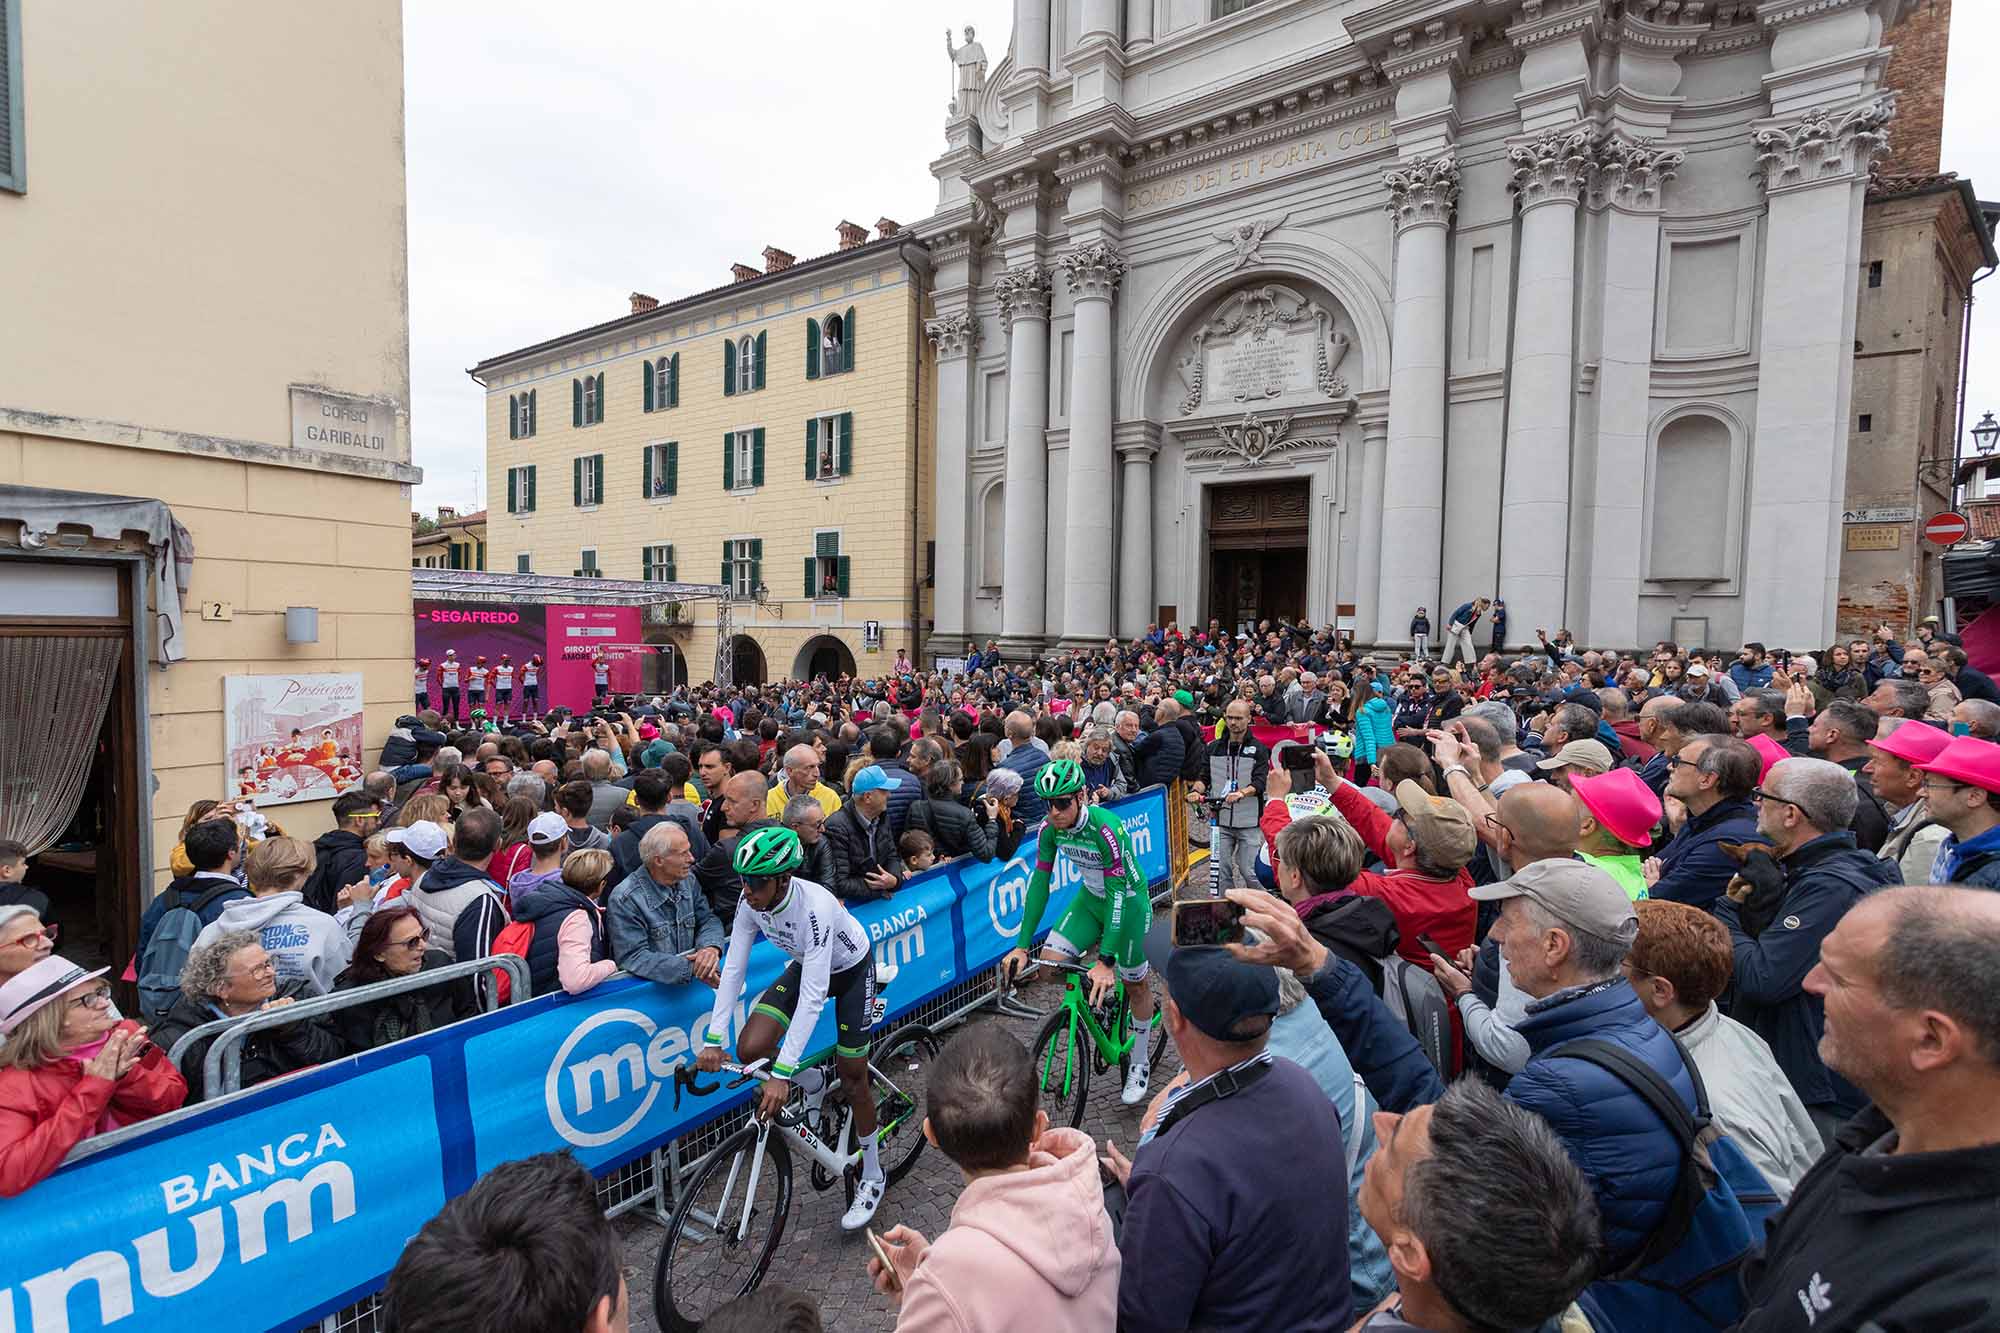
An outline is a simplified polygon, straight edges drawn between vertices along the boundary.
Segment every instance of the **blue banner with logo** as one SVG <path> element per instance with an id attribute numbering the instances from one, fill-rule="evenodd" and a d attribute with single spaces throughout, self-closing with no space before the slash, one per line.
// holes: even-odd
<path id="1" fill-rule="evenodd" d="M 196 1327 L 295 1329 L 380 1288 L 405 1243 L 439 1208 L 499 1162 L 566 1147 L 600 1174 L 683 1135 L 749 1098 L 751 1087 L 674 1101 L 673 1069 L 697 1051 L 715 992 L 697 983 L 672 988 L 620 977 L 579 996 L 545 996 L 175 1114 L 148 1133 L 80 1159 L 0 1208 L 0 1333 Z M 984 969 L 1013 944 L 1033 855 L 1032 839 L 1025 854 L 1004 865 L 951 865 L 912 880 L 889 899 L 852 908 L 871 936 L 887 1022 Z M 1115 803 L 1149 879 L 1157 886 L 1167 877 L 1166 794 L 1155 788 Z M 762 941 L 754 951 L 731 1039 L 749 1003 L 778 976 L 787 960 Z M 1074 872 L 1059 864 L 1044 931 L 1079 888 Z M 808 1050 L 831 1048 L 835 1021 L 828 1005 Z"/>

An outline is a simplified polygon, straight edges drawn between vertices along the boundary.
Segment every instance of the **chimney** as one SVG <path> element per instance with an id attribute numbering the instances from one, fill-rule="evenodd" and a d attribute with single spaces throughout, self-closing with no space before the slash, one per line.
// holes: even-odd
<path id="1" fill-rule="evenodd" d="M 635 315 L 658 308 L 659 303 L 658 299 L 650 295 L 638 292 L 632 292 L 629 296 L 631 314 Z"/>
<path id="2" fill-rule="evenodd" d="M 795 256 L 773 246 L 766 246 L 762 253 L 765 263 L 766 274 L 779 272 L 792 266 L 795 262 Z"/>
<path id="3" fill-rule="evenodd" d="M 456 510 L 454 506 L 440 505 L 438 509 L 438 523 L 443 524 L 456 518 Z"/>
<path id="4" fill-rule="evenodd" d="M 411 518 L 413 525 L 422 521 L 423 517 L 420 512 L 412 511 Z"/>
<path id="5" fill-rule="evenodd" d="M 751 280 L 761 275 L 757 269 L 741 263 L 735 263 L 730 267 L 734 281 L 739 283 Z"/>
<path id="6" fill-rule="evenodd" d="M 868 241 L 867 229 L 851 222 L 844 220 L 837 224 L 836 230 L 839 236 L 839 249 L 843 251 L 859 247 Z"/>
<path id="7" fill-rule="evenodd" d="M 900 224 L 891 219 L 884 217 L 878 219 L 876 226 L 878 239 L 885 238 L 898 234 L 900 230 Z"/>

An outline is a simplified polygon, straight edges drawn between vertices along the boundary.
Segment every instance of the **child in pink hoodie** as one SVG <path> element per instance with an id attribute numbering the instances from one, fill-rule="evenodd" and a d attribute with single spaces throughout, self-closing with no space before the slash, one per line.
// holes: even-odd
<path id="1" fill-rule="evenodd" d="M 950 1228 L 933 1243 L 908 1227 L 896 1226 L 880 1237 L 893 1262 L 893 1273 L 877 1258 L 868 1262 L 876 1287 L 900 1305 L 897 1333 L 1101 1333 L 1115 1325 L 1120 1259 L 1104 1205 L 1094 1141 L 1077 1129 L 1051 1128 L 1038 1104 L 1032 1060 L 1023 1044 L 996 1024 L 982 1024 L 963 1031 L 944 1047 L 933 1069 L 926 1099 L 925 1137 L 960 1166 L 968 1184 L 953 1209 Z"/>

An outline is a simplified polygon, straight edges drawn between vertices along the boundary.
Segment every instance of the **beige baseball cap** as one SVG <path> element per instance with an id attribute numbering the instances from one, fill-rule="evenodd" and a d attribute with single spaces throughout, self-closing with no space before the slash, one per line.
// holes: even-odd
<path id="1" fill-rule="evenodd" d="M 1458 801 L 1433 795 L 1413 780 L 1406 779 L 1398 783 L 1394 791 L 1402 816 L 1406 818 L 1417 846 L 1424 852 L 1426 860 L 1441 869 L 1455 872 L 1469 862 L 1477 849 L 1477 835 L 1469 813 Z"/>
<path id="2" fill-rule="evenodd" d="M 1553 756 L 1538 761 L 1536 768 L 1546 771 L 1572 766 L 1596 773 L 1609 772 L 1614 762 L 1608 747 L 1593 739 L 1567 741 Z"/>
<path id="3" fill-rule="evenodd" d="M 1629 946 L 1636 938 L 1638 923 L 1632 901 L 1622 886 L 1606 872 L 1583 861 L 1569 858 L 1552 858 L 1531 862 L 1505 881 L 1469 889 L 1469 897 L 1479 901 L 1499 901 L 1514 897 L 1528 897 L 1565 924 L 1607 942 Z"/>

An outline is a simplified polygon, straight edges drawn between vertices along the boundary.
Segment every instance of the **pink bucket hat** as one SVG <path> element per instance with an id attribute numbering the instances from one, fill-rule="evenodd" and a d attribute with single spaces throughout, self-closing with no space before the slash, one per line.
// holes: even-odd
<path id="1" fill-rule="evenodd" d="M 1931 760 L 1912 764 L 1919 771 L 1932 773 L 1992 792 L 2000 793 L 2000 744 L 1969 736 L 1955 737 Z"/>
<path id="2" fill-rule="evenodd" d="M 1868 743 L 1873 747 L 1916 766 L 1929 763 L 1951 744 L 1953 738 L 1949 733 L 1919 721 L 1908 721 L 1885 735 L 1879 735 Z"/>
<path id="3" fill-rule="evenodd" d="M 1779 743 L 1767 735 L 1760 734 L 1752 737 L 1746 742 L 1759 754 L 1760 764 L 1759 781 L 1761 782 L 1775 764 L 1793 756 Z"/>
<path id="4" fill-rule="evenodd" d="M 1662 802 L 1646 785 L 1635 770 L 1614 769 L 1600 775 L 1588 777 L 1571 777 L 1571 791 L 1599 823 L 1627 846 L 1644 847 L 1650 842 L 1651 829 L 1663 818 Z"/>

